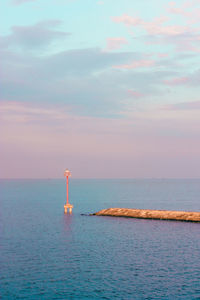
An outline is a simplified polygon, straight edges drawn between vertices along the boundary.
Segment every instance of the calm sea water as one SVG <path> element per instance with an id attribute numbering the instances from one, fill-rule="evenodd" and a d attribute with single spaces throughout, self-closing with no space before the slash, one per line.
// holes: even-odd
<path id="1" fill-rule="evenodd" d="M 0 299 L 9 299 L 200 299 L 200 224 L 183 222 L 90 216 L 86 215 L 104 208 L 113 207 L 182 210 L 200 211 L 200 180 L 70 180 L 70 201 L 74 206 L 73 215 L 64 215 L 63 210 L 65 199 L 65 184 L 64 180 L 0 180 Z"/>

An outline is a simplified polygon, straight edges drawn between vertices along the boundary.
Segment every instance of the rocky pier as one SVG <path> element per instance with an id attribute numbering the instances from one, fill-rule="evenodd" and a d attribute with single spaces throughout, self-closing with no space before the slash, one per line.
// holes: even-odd
<path id="1" fill-rule="evenodd" d="M 134 218 L 149 219 L 170 220 L 183 221 L 196 222 L 200 222 L 200 212 L 180 211 L 160 210 L 141 209 L 121 208 L 107 208 L 109 209 L 104 209 L 97 212 L 91 215 L 102 216 L 123 217 Z"/>

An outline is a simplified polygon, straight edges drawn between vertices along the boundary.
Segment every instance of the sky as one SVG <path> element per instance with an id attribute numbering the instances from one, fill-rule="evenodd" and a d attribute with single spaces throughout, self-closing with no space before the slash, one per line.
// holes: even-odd
<path id="1" fill-rule="evenodd" d="M 0 55 L 1 59 L 0 78 L 0 178 L 62 178 L 65 169 L 69 168 L 74 178 L 200 178 L 200 0 L 179 0 L 173 1 L 143 0 L 137 1 L 125 0 L 5 0 L 0 3 Z"/>

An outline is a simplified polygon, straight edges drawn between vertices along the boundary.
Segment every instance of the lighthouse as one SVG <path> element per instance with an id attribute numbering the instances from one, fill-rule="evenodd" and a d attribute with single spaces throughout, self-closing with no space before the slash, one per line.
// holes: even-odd
<path id="1" fill-rule="evenodd" d="M 71 178 L 71 174 L 69 170 L 67 168 L 64 173 L 64 175 L 66 178 L 66 204 L 64 206 L 64 213 L 66 214 L 69 208 L 69 212 L 71 215 L 72 211 L 73 205 L 69 204 L 68 193 L 68 180 L 70 176 Z"/>

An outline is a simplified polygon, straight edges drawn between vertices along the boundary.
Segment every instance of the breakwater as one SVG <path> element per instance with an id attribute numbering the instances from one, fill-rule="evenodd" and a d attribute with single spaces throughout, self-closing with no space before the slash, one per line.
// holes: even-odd
<path id="1" fill-rule="evenodd" d="M 107 208 L 109 209 L 104 209 L 93 214 L 94 215 L 99 216 L 103 216 L 124 217 L 134 218 L 149 219 L 153 219 L 168 220 L 185 221 L 196 222 L 200 222 L 200 212 L 179 211 L 159 210 L 140 209 L 120 208 Z"/>

